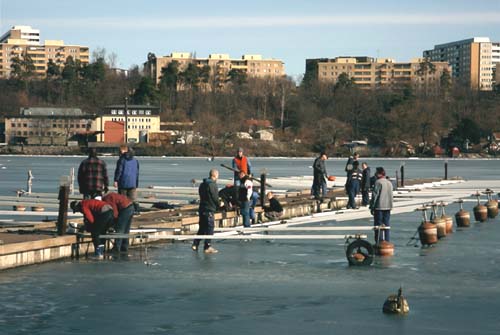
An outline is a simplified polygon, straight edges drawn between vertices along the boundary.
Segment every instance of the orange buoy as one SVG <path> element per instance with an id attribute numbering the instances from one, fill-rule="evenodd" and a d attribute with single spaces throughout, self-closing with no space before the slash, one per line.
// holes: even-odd
<path id="1" fill-rule="evenodd" d="M 477 193 L 473 195 L 477 197 L 477 204 L 473 209 L 475 220 L 479 222 L 483 222 L 487 220 L 488 216 L 488 211 L 487 207 L 481 204 L 480 201 L 480 196 L 479 192 L 475 192 Z"/>
<path id="2" fill-rule="evenodd" d="M 438 242 L 438 233 L 436 225 L 432 223 L 427 221 L 428 222 L 422 222 L 418 229 L 419 237 L 422 245 L 430 245 L 434 244 Z"/>
<path id="3" fill-rule="evenodd" d="M 14 205 L 13 208 L 14 211 L 24 211 L 26 210 L 26 206 L 22 205 Z"/>
<path id="4" fill-rule="evenodd" d="M 450 234 L 453 233 L 453 220 L 451 216 L 446 215 L 445 211 L 445 207 L 447 204 L 443 202 L 440 203 L 441 209 L 441 219 L 444 219 L 445 221 L 446 230 L 446 234 Z"/>
<path id="5" fill-rule="evenodd" d="M 431 204 L 432 208 L 432 212 L 431 219 L 432 223 L 436 225 L 438 238 L 442 238 L 446 236 L 446 221 L 437 215 L 437 208 L 438 204 L 434 202 Z"/>
<path id="6" fill-rule="evenodd" d="M 493 219 L 494 218 L 497 216 L 499 211 L 498 206 L 498 201 L 493 199 L 492 199 L 485 204 L 487 208 L 487 213 L 488 217 Z"/>
<path id="7" fill-rule="evenodd" d="M 487 206 L 487 211 L 488 217 L 493 219 L 497 216 L 499 211 L 498 206 L 498 201 L 492 198 L 492 193 L 493 195 L 494 191 L 488 188 L 485 192 L 482 192 L 487 195 L 488 200 L 485 204 L 486 208 Z"/>
<path id="8" fill-rule="evenodd" d="M 464 210 L 463 207 L 463 199 L 460 199 L 456 202 L 458 202 L 460 206 L 460 210 L 455 214 L 456 223 L 457 227 L 469 227 L 470 225 L 470 214 L 469 212 Z"/>
<path id="9" fill-rule="evenodd" d="M 392 256 L 394 255 L 394 244 L 383 240 L 381 241 L 375 245 L 375 253 L 378 255 L 383 257 Z"/>

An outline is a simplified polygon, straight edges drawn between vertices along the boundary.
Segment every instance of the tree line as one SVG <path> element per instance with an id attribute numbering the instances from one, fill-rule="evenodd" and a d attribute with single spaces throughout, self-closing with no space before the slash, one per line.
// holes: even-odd
<path id="1" fill-rule="evenodd" d="M 500 128 L 500 90 L 498 85 L 493 92 L 477 92 L 445 76 L 437 83 L 422 86 L 406 85 L 381 87 L 371 90 L 360 89 L 347 75 L 341 75 L 337 83 L 322 83 L 308 75 L 298 81 L 289 77 L 275 78 L 253 78 L 238 70 L 225 72 L 189 64 L 183 70 L 175 60 L 162 70 L 158 85 L 137 66 L 130 68 L 127 75 L 113 70 L 113 55 L 107 55 L 104 49 L 93 52 L 92 62 L 85 65 L 69 56 L 61 67 L 49 61 L 45 78 L 34 76 L 34 66 L 28 55 L 13 59 L 11 77 L 0 80 L 0 115 L 16 115 L 21 107 L 34 106 L 77 107 L 89 113 L 97 113 L 103 106 L 123 103 L 126 96 L 132 104 L 150 104 L 160 106 L 162 121 L 196 121 L 197 129 L 208 141 L 207 145 L 213 149 L 216 140 L 238 131 L 247 131 L 244 119 L 269 119 L 275 130 L 275 139 L 286 143 L 301 142 L 313 151 L 325 149 L 337 151 L 342 143 L 349 140 L 367 140 L 369 144 L 383 148 L 397 148 L 400 141 L 404 141 L 424 150 L 444 137 L 449 137 L 453 143 L 460 145 L 466 140 L 475 145 Z M 420 72 L 423 77 L 433 70 L 431 65 L 422 62 Z"/>

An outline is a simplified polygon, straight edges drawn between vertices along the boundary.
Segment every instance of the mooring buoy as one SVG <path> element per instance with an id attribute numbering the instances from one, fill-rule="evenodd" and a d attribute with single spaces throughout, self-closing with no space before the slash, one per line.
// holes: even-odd
<path id="1" fill-rule="evenodd" d="M 484 192 L 487 196 L 488 200 L 485 204 L 486 208 L 487 206 L 487 211 L 488 217 L 493 219 L 497 216 L 499 211 L 498 206 L 498 202 L 497 200 L 492 198 L 492 193 L 493 195 L 494 191 L 490 189 L 486 189 L 486 191 Z"/>
<path id="2" fill-rule="evenodd" d="M 437 229 L 436 225 L 431 222 L 427 220 L 427 211 L 428 207 L 425 205 L 415 210 L 422 211 L 423 217 L 421 224 L 418 228 L 418 232 L 420 241 L 423 246 L 430 245 L 434 244 L 438 242 L 438 238 Z"/>
<path id="3" fill-rule="evenodd" d="M 479 222 L 483 222 L 487 220 L 488 216 L 488 211 L 487 207 L 481 204 L 480 201 L 480 194 L 479 192 L 475 192 L 477 193 L 473 195 L 477 197 L 477 204 L 473 209 L 475 220 Z"/>
<path id="4" fill-rule="evenodd" d="M 442 238 L 446 236 L 446 221 L 437 215 L 437 208 L 438 204 L 432 201 L 431 205 L 432 211 L 431 218 L 431 222 L 436 225 L 437 231 L 437 236 L 438 238 Z"/>
<path id="5" fill-rule="evenodd" d="M 409 305 L 407 299 L 403 296 L 402 292 L 402 288 L 400 287 L 398 291 L 398 294 L 389 296 L 384 303 L 383 308 L 383 313 L 390 314 L 408 314 L 409 312 Z"/>
<path id="6" fill-rule="evenodd" d="M 460 199 L 456 202 L 459 203 L 460 209 L 455 215 L 456 223 L 457 227 L 469 227 L 470 225 L 470 214 L 469 212 L 464 210 L 463 207 L 463 199 Z"/>
<path id="7" fill-rule="evenodd" d="M 441 201 L 440 205 L 441 209 L 441 219 L 444 219 L 445 221 L 446 230 L 446 234 L 450 234 L 453 233 L 453 218 L 450 216 L 446 215 L 445 208 L 448 205 L 442 201 Z"/>
<path id="8" fill-rule="evenodd" d="M 394 254 L 394 244 L 390 242 L 383 240 L 374 245 L 375 253 L 379 256 L 386 257 L 395 255 Z"/>

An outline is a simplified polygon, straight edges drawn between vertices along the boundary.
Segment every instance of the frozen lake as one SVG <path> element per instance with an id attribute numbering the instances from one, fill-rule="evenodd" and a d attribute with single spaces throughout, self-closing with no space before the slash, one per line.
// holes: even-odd
<path id="1" fill-rule="evenodd" d="M 396 248 L 395 256 L 388 259 L 377 258 L 373 266 L 365 268 L 349 268 L 344 255 L 344 243 L 340 241 L 215 241 L 220 253 L 208 256 L 192 252 L 188 243 L 158 244 L 148 249 L 149 261 L 158 265 L 147 267 L 139 250 L 133 250 L 127 259 L 102 261 L 68 260 L 0 272 L 0 334 L 192 334 L 196 333 L 213 334 L 358 334 L 498 334 L 500 320 L 497 315 L 500 308 L 500 219 L 472 224 L 470 228 L 455 232 L 431 248 L 423 249 L 406 244 L 419 225 L 420 215 L 415 213 L 393 215 L 391 236 Z M 82 157 L 4 157 L 0 161 L 6 168 L 0 170 L 1 194 L 7 194 L 25 183 L 26 169 L 31 167 L 36 179 L 34 192 L 55 191 L 59 175 L 78 165 Z M 191 178 L 203 178 L 210 167 L 228 163 L 229 159 L 218 159 L 214 162 L 191 158 L 140 158 L 143 184 L 188 186 Z M 449 176 L 460 175 L 469 179 L 495 179 L 500 167 L 499 160 L 449 160 Z M 267 168 L 271 176 L 309 175 L 312 159 L 253 159 L 255 168 Z M 407 178 L 442 176 L 443 160 L 405 160 Z M 382 305 L 387 296 L 396 293 L 401 284 L 410 305 L 410 314 L 405 317 L 386 316 L 382 312 Z M 372 167 L 382 165 L 389 171 L 398 170 L 402 160 L 367 160 Z M 343 175 L 345 160 L 329 160 L 326 167 L 331 174 Z M 371 223 L 367 219 L 345 222 L 341 225 L 365 225 Z M 454 215 L 457 205 L 449 205 L 447 212 Z M 108 160 L 112 171 L 116 157 Z M 467 202 L 465 206 L 469 211 L 475 203 Z M 231 177 L 225 171 L 223 177 Z"/>

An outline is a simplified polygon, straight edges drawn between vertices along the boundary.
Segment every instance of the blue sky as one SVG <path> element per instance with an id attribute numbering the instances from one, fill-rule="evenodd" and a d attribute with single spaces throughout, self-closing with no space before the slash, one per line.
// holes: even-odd
<path id="1" fill-rule="evenodd" d="M 118 54 L 117 66 L 127 68 L 134 64 L 143 64 L 149 51 L 159 56 L 175 51 L 196 52 L 198 57 L 206 57 L 210 53 L 229 53 L 231 57 L 237 58 L 244 54 L 261 54 L 265 57 L 283 59 L 288 75 L 297 76 L 304 72 L 305 58 L 330 57 L 345 55 L 363 55 L 375 57 L 387 57 L 402 61 L 421 56 L 423 50 L 432 48 L 436 44 L 478 36 L 490 37 L 494 41 L 500 41 L 500 0 L 423 0 L 417 1 L 395 0 L 359 0 L 355 1 L 317 0 L 304 1 L 292 0 L 219 1 L 115 0 L 26 0 L 22 1 L 0 0 L 0 32 L 4 32 L 14 25 L 28 25 L 41 30 L 41 39 L 62 39 L 68 44 L 88 45 L 92 49 L 99 47 Z"/>

